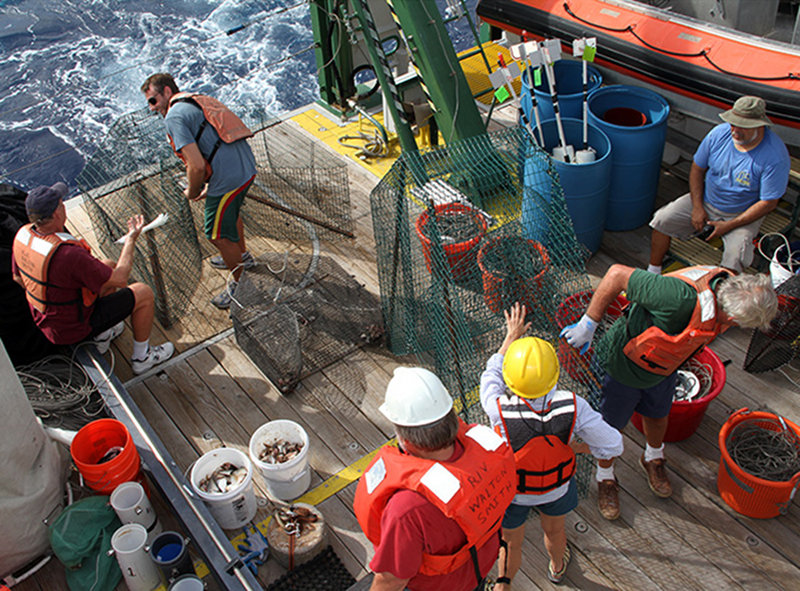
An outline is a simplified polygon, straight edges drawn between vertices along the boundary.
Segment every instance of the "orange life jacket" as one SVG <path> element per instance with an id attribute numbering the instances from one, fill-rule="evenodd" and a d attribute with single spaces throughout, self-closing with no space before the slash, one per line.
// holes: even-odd
<path id="1" fill-rule="evenodd" d="M 506 436 L 514 452 L 517 468 L 517 493 L 526 494 L 543 494 L 553 490 L 569 482 L 576 469 L 575 453 L 569 444 L 575 424 L 576 406 L 574 393 L 557 389 L 547 407 L 540 411 L 535 410 L 526 399 L 516 396 L 501 396 L 496 400 Z"/>
<path id="2" fill-rule="evenodd" d="M 679 333 L 671 336 L 656 326 L 651 326 L 635 337 L 631 337 L 624 347 L 623 352 L 633 363 L 654 374 L 667 376 L 675 371 L 697 351 L 731 326 L 732 322 L 728 320 L 720 320 L 717 310 L 716 296 L 710 287 L 710 281 L 722 274 L 731 275 L 730 271 L 720 267 L 702 266 L 693 266 L 665 275 L 679 278 L 697 290 L 697 300 L 691 317 L 686 327 Z"/>
<path id="3" fill-rule="evenodd" d="M 82 247 L 91 252 L 90 246 L 83 240 L 79 240 L 67 233 L 61 232 L 43 235 L 33 230 L 31 223 L 21 227 L 17 233 L 13 245 L 13 254 L 25 288 L 27 300 L 32 307 L 40 312 L 44 312 L 48 306 L 54 306 L 77 305 L 82 312 L 81 304 L 87 307 L 92 305 L 97 298 L 97 294 L 86 288 L 82 288 L 75 298 L 63 301 L 52 301 L 47 299 L 47 287 L 58 287 L 48 283 L 48 272 L 50 261 L 57 250 L 61 245 L 70 244 Z"/>
<path id="4" fill-rule="evenodd" d="M 173 95 L 170 99 L 169 104 L 170 108 L 177 102 L 187 102 L 201 109 L 203 113 L 204 119 L 194 137 L 199 149 L 199 141 L 208 123 L 217 131 L 218 138 L 209 154 L 204 156 L 206 167 L 205 182 L 209 179 L 213 172 L 211 163 L 218 149 L 222 143 L 232 143 L 239 140 L 248 138 L 254 135 L 250 129 L 231 111 L 222 103 L 214 98 L 199 94 L 181 92 Z M 176 156 L 186 163 L 184 156 L 176 149 L 172 137 L 168 135 L 169 142 Z"/>
<path id="5" fill-rule="evenodd" d="M 454 572 L 470 559 L 472 549 L 478 550 L 497 535 L 504 512 L 514 497 L 515 466 L 512 450 L 504 440 L 488 427 L 480 425 L 469 426 L 460 420 L 457 438 L 464 448 L 463 454 L 454 462 L 442 462 L 420 458 L 403 452 L 394 447 L 384 447 L 376 456 L 358 482 L 354 504 L 354 512 L 362 529 L 372 544 L 379 545 L 381 538 L 381 517 L 388 500 L 399 490 L 412 490 L 422 495 L 446 516 L 455 520 L 467 536 L 466 545 L 452 555 L 423 554 L 419 574 L 437 576 Z"/>

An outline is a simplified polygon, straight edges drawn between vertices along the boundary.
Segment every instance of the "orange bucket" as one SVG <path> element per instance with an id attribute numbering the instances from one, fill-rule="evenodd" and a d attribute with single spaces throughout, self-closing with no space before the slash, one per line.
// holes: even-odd
<path id="1" fill-rule="evenodd" d="M 453 279 L 457 281 L 467 278 L 473 267 L 477 254 L 477 246 L 486 234 L 487 223 L 485 218 L 480 211 L 462 203 L 446 203 L 433 207 L 437 218 L 449 216 L 462 215 L 470 217 L 475 223 L 478 229 L 476 235 L 468 240 L 460 242 L 444 243 L 442 245 L 447 263 L 450 267 Z M 427 269 L 430 273 L 432 269 L 430 254 L 431 242 L 426 230 L 429 218 L 428 211 L 424 211 L 417 219 L 415 223 L 415 230 L 422 244 L 422 250 Z"/>
<path id="2" fill-rule="evenodd" d="M 517 301 L 524 305 L 527 311 L 535 311 L 540 305 L 542 281 L 550 266 L 550 258 L 544 246 L 538 242 L 515 236 L 505 236 L 488 239 L 479 250 L 477 260 L 481 273 L 485 302 L 492 312 L 499 313 L 513 305 Z M 522 269 L 513 264 L 521 257 L 530 263 L 537 258 L 541 263 L 542 269 L 532 276 L 523 276 Z M 507 263 L 507 267 L 516 271 L 511 273 L 492 268 L 488 261 L 493 255 Z"/>
<path id="3" fill-rule="evenodd" d="M 783 431 L 784 427 L 800 437 L 800 428 L 794 423 L 771 412 L 754 411 L 744 408 L 733 413 L 719 431 L 719 444 L 721 455 L 717 484 L 721 498 L 735 511 L 746 516 L 756 518 L 771 518 L 786 513 L 800 483 L 800 472 L 796 473 L 790 480 L 779 482 L 763 479 L 747 473 L 733 460 L 728 451 L 729 439 L 735 428 L 743 423 L 750 422 L 761 428 L 777 432 Z"/>
<path id="4" fill-rule="evenodd" d="M 124 482 L 137 480 L 144 485 L 140 469 L 140 457 L 130 434 L 123 423 L 114 419 L 98 419 L 87 424 L 77 432 L 70 447 L 71 456 L 87 486 L 98 493 L 110 495 L 118 485 Z M 119 452 L 114 456 L 104 462 L 105 456 L 111 456 L 114 452 Z"/>

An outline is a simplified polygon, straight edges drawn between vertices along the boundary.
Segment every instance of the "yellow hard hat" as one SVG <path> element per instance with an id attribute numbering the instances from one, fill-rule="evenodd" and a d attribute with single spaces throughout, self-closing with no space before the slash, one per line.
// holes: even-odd
<path id="1" fill-rule="evenodd" d="M 523 398 L 532 399 L 544 396 L 556 385 L 559 375 L 559 363 L 553 346 L 546 341 L 535 337 L 526 337 L 514 341 L 509 347 L 504 357 L 503 364 L 503 377 L 506 384 L 513 393 Z"/>

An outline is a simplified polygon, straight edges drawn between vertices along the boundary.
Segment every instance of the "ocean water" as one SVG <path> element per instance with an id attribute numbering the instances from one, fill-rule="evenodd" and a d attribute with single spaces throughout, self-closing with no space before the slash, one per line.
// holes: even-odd
<path id="1" fill-rule="evenodd" d="M 24 189 L 63 180 L 75 191 L 75 180 L 87 158 L 118 117 L 146 106 L 139 87 L 148 75 L 165 70 L 173 74 L 181 89 L 210 93 L 229 104 L 256 103 L 277 114 L 303 106 L 319 98 L 313 51 L 306 51 L 313 43 L 308 4 L 291 0 L 0 0 L 0 178 Z M 448 27 L 457 49 L 473 44 L 468 25 L 463 18 Z M 444 14 L 454 0 L 436 0 Z M 467 2 L 474 17 L 475 0 Z"/>

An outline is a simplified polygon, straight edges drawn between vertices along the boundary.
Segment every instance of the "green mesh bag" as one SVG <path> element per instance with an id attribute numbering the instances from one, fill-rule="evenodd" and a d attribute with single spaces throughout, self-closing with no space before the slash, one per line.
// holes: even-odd
<path id="1" fill-rule="evenodd" d="M 93 496 L 78 501 L 67 507 L 52 524 L 49 529 L 49 538 L 52 549 L 57 558 L 65 565 L 67 582 L 71 591 L 109 591 L 114 590 L 121 579 L 122 574 L 114 557 L 109 555 L 112 534 L 122 525 L 110 505 L 108 496 Z"/>

